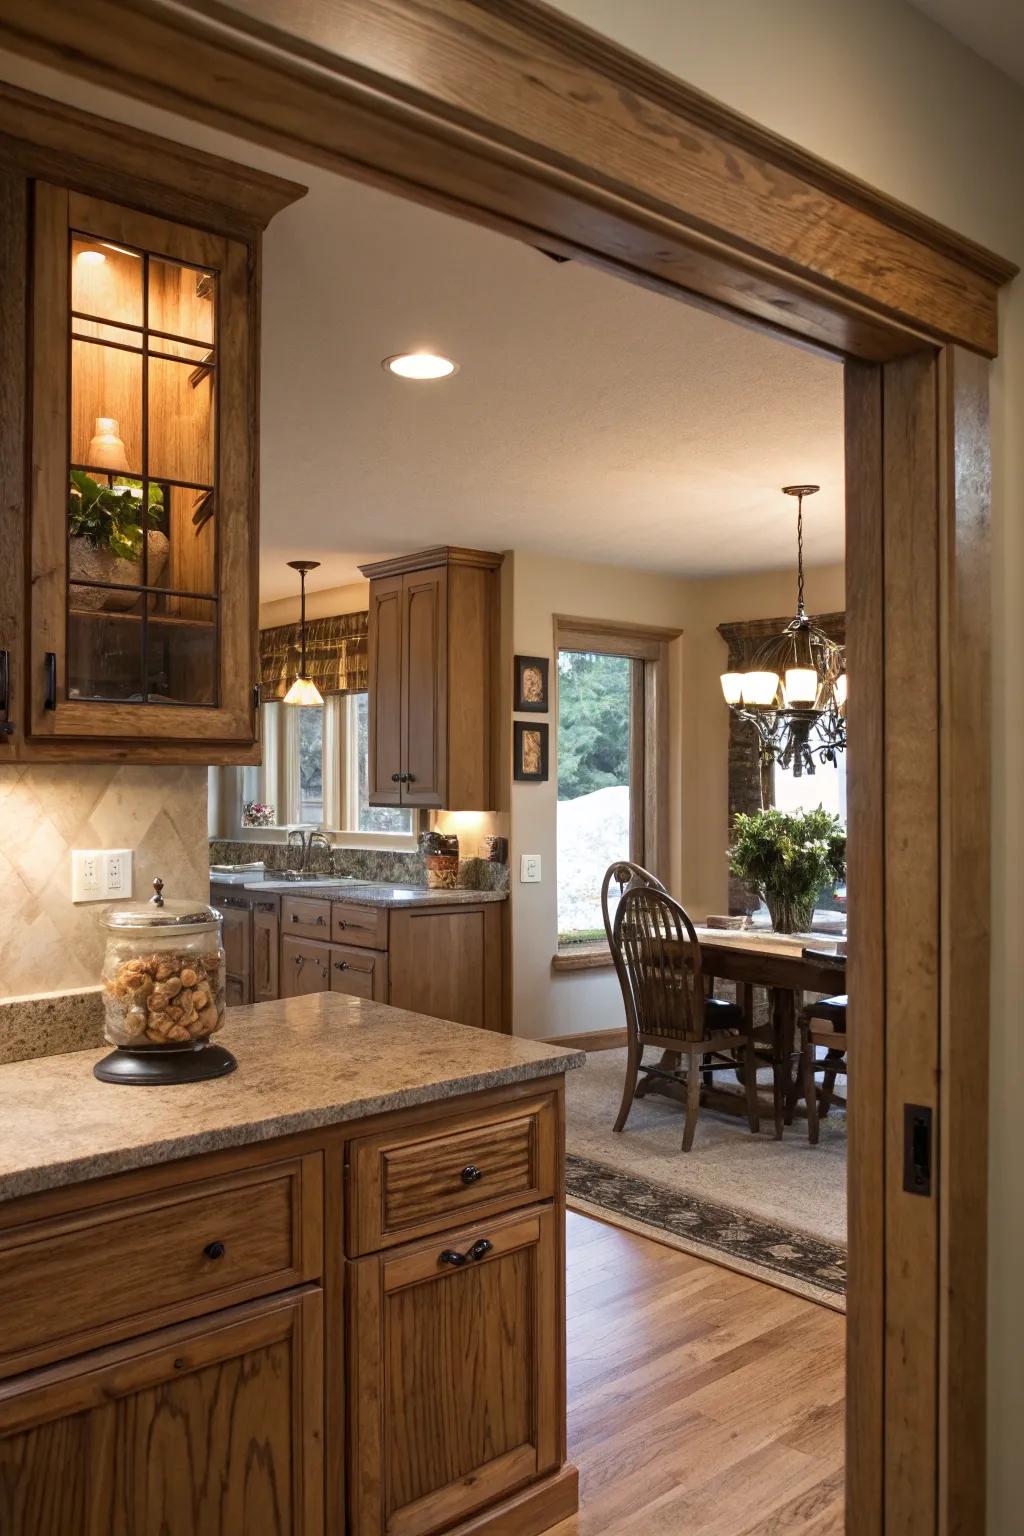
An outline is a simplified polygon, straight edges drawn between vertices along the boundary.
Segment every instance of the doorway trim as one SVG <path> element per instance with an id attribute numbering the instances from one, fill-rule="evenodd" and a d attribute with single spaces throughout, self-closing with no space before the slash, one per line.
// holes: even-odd
<path id="1" fill-rule="evenodd" d="M 862 759 L 851 781 L 851 1009 L 857 1066 L 851 1085 L 851 1291 L 849 1321 L 847 1526 L 859 1536 L 962 1536 L 984 1530 L 987 1026 L 989 933 L 989 600 L 987 360 L 997 353 L 997 292 L 1016 272 L 1011 264 L 810 155 L 534 0 L 336 0 L 298 8 L 283 0 L 247 0 L 245 14 L 215 0 L 0 0 L 0 44 L 108 85 L 339 173 L 358 177 L 846 360 L 850 729 Z M 904 1189 L 904 1105 L 932 1110 L 936 1135 L 930 1196 Z M 18 93 L 2 93 L 0 135 L 14 132 Z"/>

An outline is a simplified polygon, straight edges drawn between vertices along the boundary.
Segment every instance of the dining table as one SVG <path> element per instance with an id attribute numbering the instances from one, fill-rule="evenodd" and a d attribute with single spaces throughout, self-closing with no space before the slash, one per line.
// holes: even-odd
<path id="1" fill-rule="evenodd" d="M 773 1049 L 780 1053 L 788 1073 L 784 1121 L 791 1124 L 799 1092 L 797 1062 L 796 1022 L 803 994 L 834 995 L 846 993 L 846 936 L 843 930 L 824 929 L 803 934 L 781 934 L 765 928 L 724 928 L 696 924 L 704 977 L 736 984 L 737 998 L 751 1009 L 753 987 L 767 989 Z M 741 1095 L 718 1092 L 709 1086 L 706 1094 L 715 1107 L 737 1113 L 745 1112 Z M 652 1093 L 667 1092 L 674 1097 L 671 1083 L 651 1076 L 642 1090 Z"/>

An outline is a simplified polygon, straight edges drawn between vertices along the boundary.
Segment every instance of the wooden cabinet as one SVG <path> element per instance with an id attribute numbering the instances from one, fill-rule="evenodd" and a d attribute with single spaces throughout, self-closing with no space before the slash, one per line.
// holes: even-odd
<path id="1" fill-rule="evenodd" d="M 0 313 L 5 337 L 5 411 L 0 433 L 5 527 L 0 542 L 0 761 L 119 760 L 208 763 L 258 761 L 256 683 L 258 502 L 258 281 L 260 232 L 270 214 L 303 189 L 217 161 L 126 128 L 54 107 L 40 146 L 9 139 L 2 182 L 4 242 L 0 258 Z M 52 180 L 64 160 L 73 165 L 73 188 Z M 89 151 L 103 143 L 109 159 L 90 165 Z M 25 116 L 26 125 L 46 118 L 41 106 Z"/>
<path id="2" fill-rule="evenodd" d="M 411 556 L 360 567 L 370 581 L 369 620 L 369 800 L 376 805 L 492 811 L 496 806 L 495 715 L 500 555 L 443 546 Z"/>
<path id="3" fill-rule="evenodd" d="M 0 1389 L 0 1531 L 35 1536 L 223 1536 L 229 1532 L 259 1532 L 261 1536 L 323 1536 L 322 1292 L 312 1287 L 292 1294 L 248 1304 L 82 1357 L 50 1371 L 28 1374 Z"/>
<path id="4" fill-rule="evenodd" d="M 357 1260 L 351 1266 L 352 1461 L 360 1472 L 351 1489 L 352 1536 L 430 1536 L 558 1466 L 562 1459 L 563 1345 L 558 1329 L 562 1281 L 554 1211 L 549 1204 L 449 1232 L 394 1251 Z"/>
<path id="5" fill-rule="evenodd" d="M 331 946 L 308 939 L 295 938 L 286 933 L 282 936 L 280 962 L 282 998 L 296 997 L 331 990 Z"/>
<path id="6" fill-rule="evenodd" d="M 474 905 L 437 906 L 394 910 L 390 915 L 389 962 L 389 999 L 390 1005 L 492 1030 L 503 1029 L 502 964 L 502 910 L 499 902 Z"/>
<path id="7" fill-rule="evenodd" d="M 277 900 L 257 900 L 253 906 L 252 929 L 252 1002 L 257 1003 L 278 999 L 279 995 L 279 964 L 280 930 L 279 907 Z"/>
<path id="8" fill-rule="evenodd" d="M 215 904 L 222 915 L 222 938 L 225 954 L 225 983 L 228 1006 L 244 1005 L 252 1001 L 251 990 L 252 915 L 249 904 L 241 898 L 223 897 Z"/>
<path id="9" fill-rule="evenodd" d="M 330 987 L 332 991 L 365 998 L 384 1003 L 388 1001 L 388 958 L 386 953 L 346 946 L 332 945 L 330 949 L 331 978 Z"/>

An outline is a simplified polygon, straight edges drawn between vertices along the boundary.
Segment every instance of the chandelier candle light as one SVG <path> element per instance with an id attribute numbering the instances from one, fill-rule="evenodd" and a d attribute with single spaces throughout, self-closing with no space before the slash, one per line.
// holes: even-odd
<path id="1" fill-rule="evenodd" d="M 847 688 L 844 650 L 806 613 L 804 595 L 803 538 L 803 499 L 821 489 L 816 485 L 783 486 L 783 493 L 797 498 L 798 587 L 796 616 L 780 634 L 758 646 L 745 670 L 725 672 L 720 678 L 725 700 L 738 717 L 753 724 L 758 732 L 762 760 L 792 770 L 795 776 L 815 773 L 815 760 L 833 763 L 846 745 L 845 715 Z"/>
<path id="2" fill-rule="evenodd" d="M 320 706 L 323 702 L 322 696 L 314 683 L 308 676 L 306 652 L 305 579 L 308 572 L 319 567 L 320 562 L 298 560 L 288 562 L 289 567 L 300 572 L 301 590 L 300 623 L 300 662 L 298 675 L 286 694 L 283 701 L 287 705 Z"/>

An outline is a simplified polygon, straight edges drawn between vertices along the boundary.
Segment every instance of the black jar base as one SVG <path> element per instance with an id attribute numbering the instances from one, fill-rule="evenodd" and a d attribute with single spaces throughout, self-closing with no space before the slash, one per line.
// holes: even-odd
<path id="1" fill-rule="evenodd" d="M 156 1046 L 134 1050 L 117 1047 L 93 1067 L 94 1075 L 101 1082 L 151 1086 L 196 1082 L 225 1076 L 235 1070 L 238 1062 L 226 1048 L 215 1044 L 182 1048 L 174 1046 Z"/>

